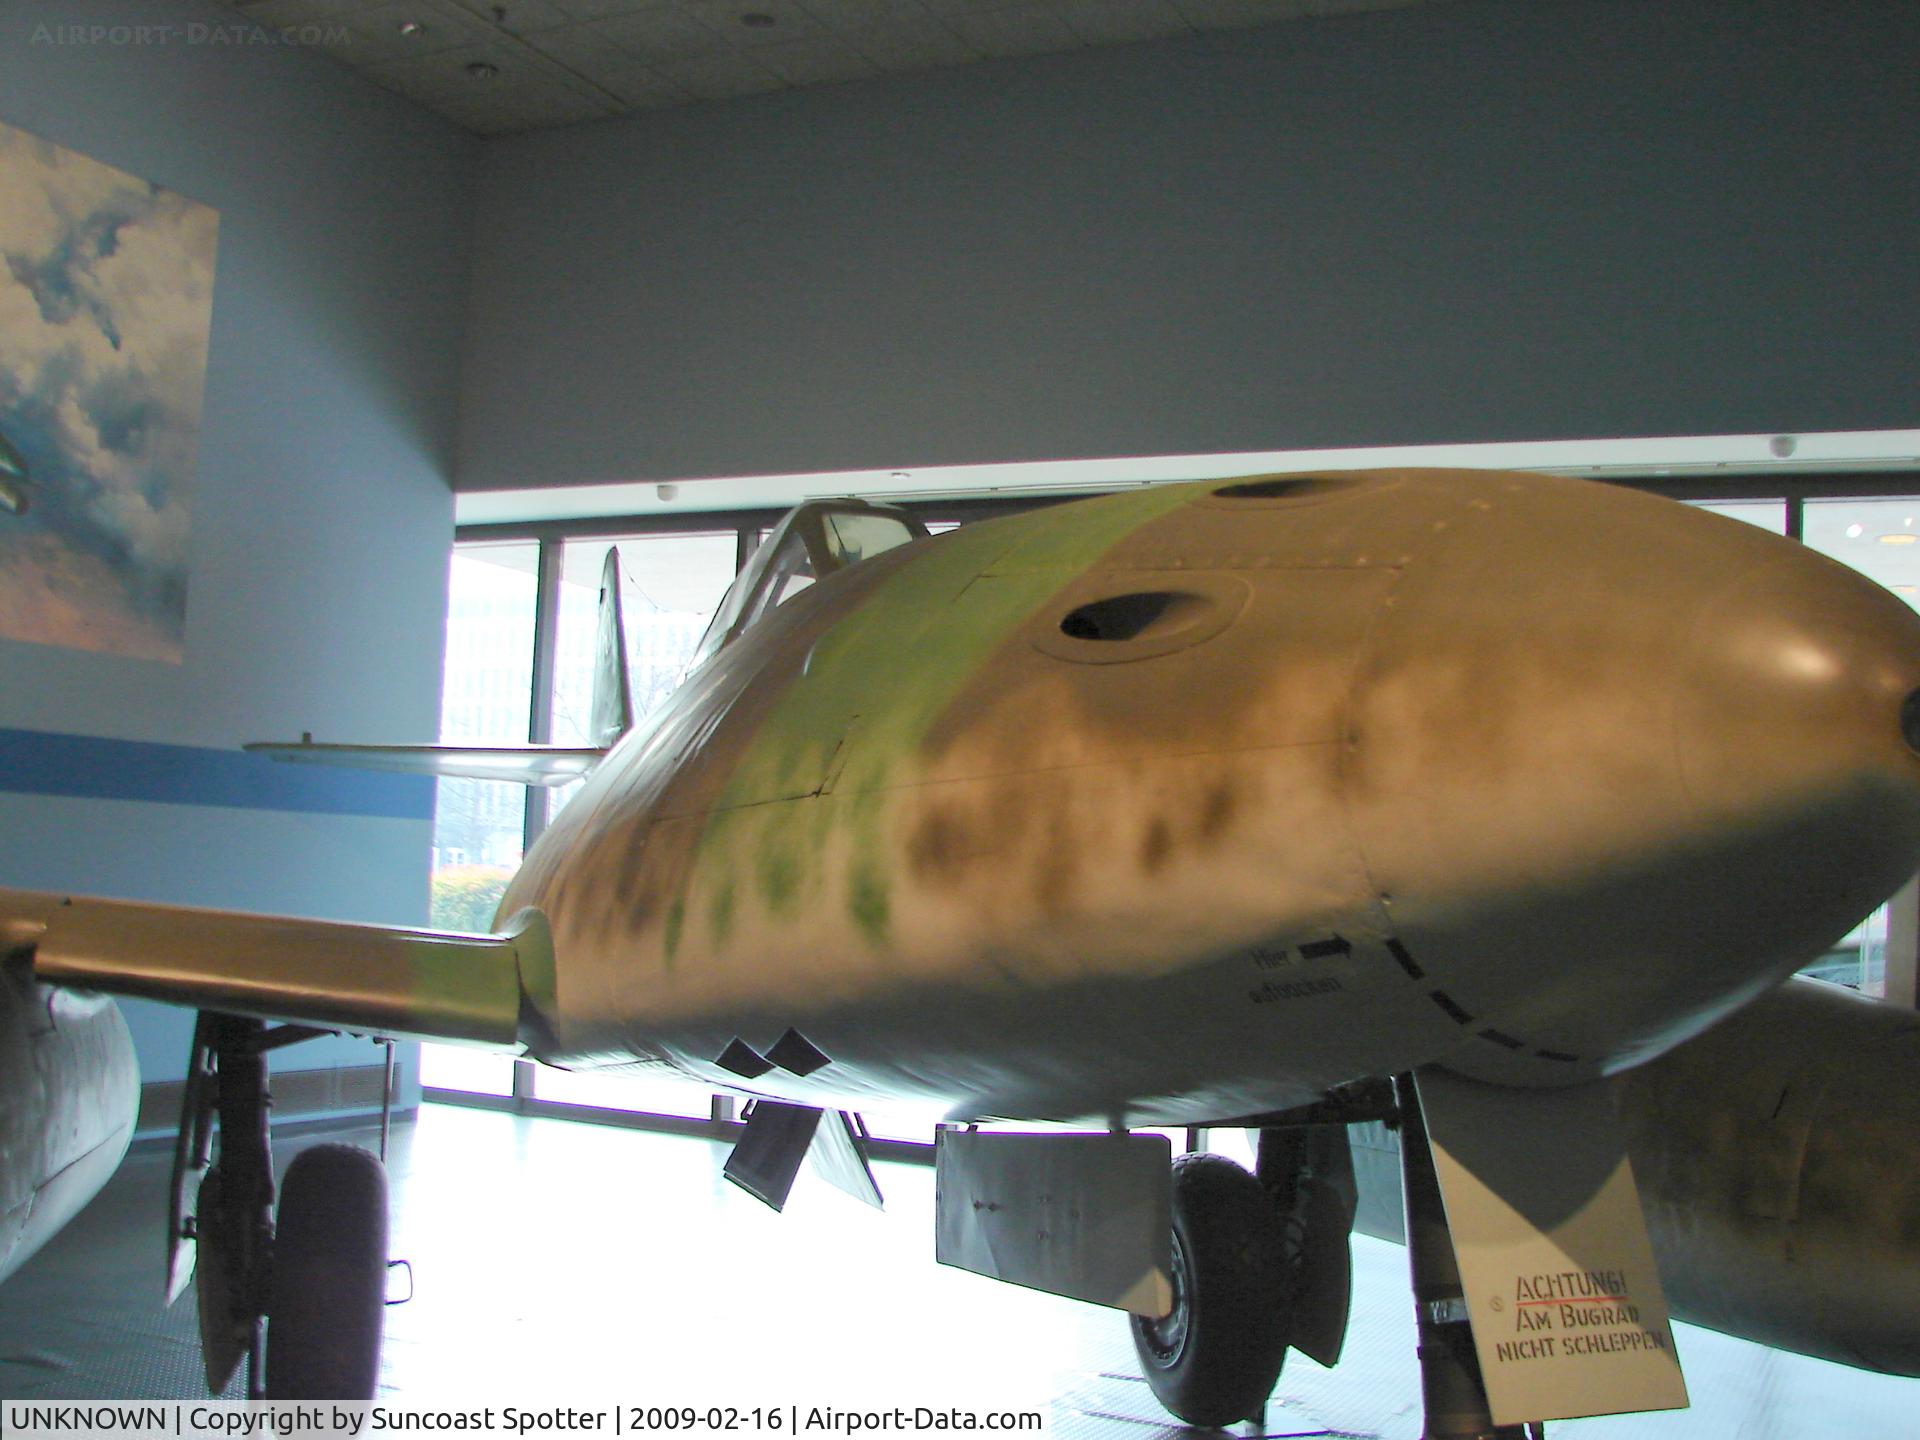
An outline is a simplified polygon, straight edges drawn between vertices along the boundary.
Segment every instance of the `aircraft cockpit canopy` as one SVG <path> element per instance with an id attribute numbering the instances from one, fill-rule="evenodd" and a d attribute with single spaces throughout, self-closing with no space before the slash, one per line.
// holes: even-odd
<path id="1" fill-rule="evenodd" d="M 785 516 L 757 549 L 728 590 L 695 653 L 692 664 L 703 662 L 778 606 L 826 576 L 891 549 L 928 537 L 927 527 L 904 510 L 852 500 L 806 502 Z"/>

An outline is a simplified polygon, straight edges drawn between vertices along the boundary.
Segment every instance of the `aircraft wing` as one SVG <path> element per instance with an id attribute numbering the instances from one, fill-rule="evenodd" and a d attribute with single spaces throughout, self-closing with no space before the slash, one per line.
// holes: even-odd
<path id="1" fill-rule="evenodd" d="M 322 921 L 0 889 L 0 958 L 30 955 L 36 977 L 43 981 L 228 1013 L 390 1037 L 462 1042 L 518 1052 L 523 993 L 546 993 L 551 987 L 552 951 L 544 917 L 536 910 L 523 911 L 502 934 L 471 934 Z"/>
<path id="2" fill-rule="evenodd" d="M 607 752 L 607 748 L 548 745 L 380 745 L 301 742 L 257 742 L 246 744 L 243 749 L 279 761 L 508 782 L 542 786 L 559 786 L 585 775 Z"/>

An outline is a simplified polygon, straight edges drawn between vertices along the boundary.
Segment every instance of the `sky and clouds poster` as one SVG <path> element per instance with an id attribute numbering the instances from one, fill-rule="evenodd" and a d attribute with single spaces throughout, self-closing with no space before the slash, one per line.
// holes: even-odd
<path id="1" fill-rule="evenodd" d="M 188 580 L 189 521 L 210 325 L 219 214 L 211 207 L 0 123 L 0 637 L 173 662 L 183 659 Z"/>

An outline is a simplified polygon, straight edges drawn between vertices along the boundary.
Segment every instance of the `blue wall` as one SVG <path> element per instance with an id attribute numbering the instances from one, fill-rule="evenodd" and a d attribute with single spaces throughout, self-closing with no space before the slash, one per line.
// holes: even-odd
<path id="1" fill-rule="evenodd" d="M 503 139 L 485 151 L 459 488 L 1104 456 L 1420 443 L 1913 427 L 1918 422 L 1911 339 L 1919 329 L 1920 6 L 1908 0 L 1555 0 L 1470 0 L 782 93 Z"/>
<path id="2" fill-rule="evenodd" d="M 221 213 L 210 354 L 193 502 L 185 661 L 179 666 L 0 640 L 0 884 L 348 919 L 419 924 L 426 913 L 430 805 L 418 784 L 363 779 L 326 804 L 235 750 L 257 738 L 422 739 L 435 735 L 452 500 L 449 488 L 475 141 L 325 60 L 294 48 L 187 42 L 193 26 L 233 29 L 235 12 L 185 0 L 70 0 L 57 6 L 0 0 L 0 120 L 209 204 Z M 146 1079 L 175 1078 L 183 1069 L 191 1016 L 159 1006 L 128 1005 Z M 176 27 L 170 43 L 44 43 L 34 32 L 45 24 Z M 359 1041 L 288 1050 L 288 1065 L 372 1064 L 378 1053 Z"/>

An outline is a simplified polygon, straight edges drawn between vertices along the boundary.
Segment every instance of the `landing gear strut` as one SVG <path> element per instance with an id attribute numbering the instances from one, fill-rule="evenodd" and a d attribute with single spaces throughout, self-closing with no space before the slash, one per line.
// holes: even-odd
<path id="1" fill-rule="evenodd" d="M 1416 1315 L 1425 1423 L 1422 1440 L 1542 1440 L 1545 1425 L 1498 1427 L 1494 1424 L 1469 1323 L 1462 1285 L 1413 1078 L 1403 1074 L 1394 1080 L 1399 1113 L 1405 1227 Z"/>
<path id="2" fill-rule="evenodd" d="M 203 1012 L 197 1020 L 172 1181 L 168 1298 L 174 1298 L 194 1273 L 206 1380 L 212 1394 L 224 1392 L 244 1356 L 248 1365 L 247 1391 L 251 1398 L 372 1398 L 377 1380 L 386 1275 L 387 1211 L 385 1172 L 376 1157 L 348 1145 L 320 1145 L 298 1155 L 287 1170 L 276 1223 L 266 1056 L 270 1050 L 328 1033 L 294 1026 L 269 1027 L 255 1020 Z M 214 1157 L 215 1118 L 220 1142 Z"/>

